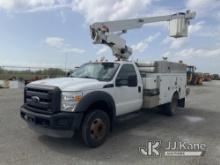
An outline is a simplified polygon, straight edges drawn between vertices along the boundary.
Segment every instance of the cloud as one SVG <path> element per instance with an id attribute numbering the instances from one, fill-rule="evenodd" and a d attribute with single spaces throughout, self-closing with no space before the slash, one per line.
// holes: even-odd
<path id="1" fill-rule="evenodd" d="M 212 38 L 214 40 L 219 40 L 220 42 L 220 25 L 214 25 L 210 24 L 206 26 L 205 26 L 203 30 L 202 29 L 201 33 L 196 34 L 200 36 L 203 37 Z"/>
<path id="2" fill-rule="evenodd" d="M 220 73 L 219 65 L 220 57 L 220 48 L 217 46 L 216 46 L 212 48 L 189 48 L 183 49 L 180 51 L 169 51 L 163 54 L 163 56 L 168 57 L 169 60 L 172 61 L 178 61 L 182 60 L 185 63 L 191 65 L 195 65 L 199 70 L 203 72 Z"/>
<path id="3" fill-rule="evenodd" d="M 134 52 L 138 52 L 141 53 L 145 51 L 146 49 L 147 47 L 148 49 L 149 43 L 150 43 L 154 41 L 154 40 L 160 36 L 160 33 L 156 33 L 156 34 L 150 36 L 146 38 L 142 41 L 138 43 L 131 46 Z"/>
<path id="4" fill-rule="evenodd" d="M 87 23 L 92 23 L 97 21 L 110 20 L 132 17 L 143 12 L 151 3 L 152 0 L 139 0 L 138 2 L 135 0 L 125 0 L 121 1 L 115 0 L 104 0 L 106 1 L 100 0 L 74 0 L 72 5 L 73 11 L 77 12 L 83 15 Z"/>
<path id="5" fill-rule="evenodd" d="M 45 42 L 48 46 L 53 47 L 59 48 L 63 46 L 64 46 L 64 39 L 59 37 L 47 37 L 45 41 Z"/>
<path id="6" fill-rule="evenodd" d="M 220 48 L 205 49 L 203 48 L 196 49 L 194 48 L 189 48 L 176 52 L 167 52 L 162 56 L 166 56 L 172 59 L 176 59 L 183 60 L 195 58 L 196 59 L 201 58 L 206 59 L 219 57 L 220 53 Z"/>
<path id="7" fill-rule="evenodd" d="M 169 45 L 169 48 L 172 49 L 177 49 L 183 46 L 186 42 L 186 38 L 179 38 L 175 39 L 177 38 L 166 37 L 163 41 L 162 39 L 162 44 L 167 45 Z"/>
<path id="8" fill-rule="evenodd" d="M 0 9 L 2 9 L 10 12 L 13 11 L 23 11 L 32 12 L 46 10 L 61 8 L 67 7 L 69 6 L 70 8 L 70 2 L 69 2 L 66 0 L 0 0 Z"/>
<path id="9" fill-rule="evenodd" d="M 191 36 L 192 38 L 192 35 L 196 35 L 197 33 L 198 32 L 203 29 L 203 27 L 205 23 L 204 21 L 200 21 L 194 24 L 190 25 L 188 30 L 189 30 L 188 34 L 190 36 L 188 36 L 189 38 L 174 38 L 167 36 L 163 41 L 162 39 L 162 44 L 167 45 L 169 45 L 167 46 L 171 49 L 178 49 L 185 45 L 187 41 L 188 41 Z"/>
<path id="10" fill-rule="evenodd" d="M 137 52 L 141 53 L 144 52 L 151 42 L 152 42 L 161 35 L 159 34 L 161 33 L 157 33 L 155 34 L 150 36 L 146 38 L 142 41 L 136 44 L 134 44 L 131 46 L 133 50 L 133 52 Z M 96 54 L 100 56 L 101 55 L 108 55 L 110 51 L 109 47 L 107 46 L 103 46 L 102 48 L 98 50 Z"/>
<path id="11" fill-rule="evenodd" d="M 82 54 L 86 52 L 84 49 L 75 48 L 70 46 L 69 44 L 65 43 L 65 39 L 60 37 L 47 37 L 45 40 L 46 45 L 48 45 L 49 46 L 57 49 L 64 53 L 69 53 Z"/>
<path id="12" fill-rule="evenodd" d="M 208 8 L 208 6 L 211 6 L 218 2 L 218 0 L 187 0 L 186 6 L 190 8 L 191 9 L 195 9 L 193 10 L 197 9 Z"/>
<path id="13" fill-rule="evenodd" d="M 186 7 L 189 9 L 197 11 L 197 17 L 203 17 L 205 16 L 210 17 L 211 14 L 212 16 L 212 13 L 216 13 L 219 9 L 220 5 L 220 1 L 218 0 L 187 0 L 186 3 Z"/>
<path id="14" fill-rule="evenodd" d="M 66 8 L 70 8 L 70 5 L 68 4 L 56 4 L 58 5 L 44 6 L 37 7 L 31 8 L 30 9 L 23 11 L 25 12 L 34 13 L 35 12 L 48 11 L 53 10 Z"/>
<path id="15" fill-rule="evenodd" d="M 189 26 L 189 35 L 193 34 L 201 30 L 202 29 L 203 29 L 204 24 L 205 26 L 205 22 L 204 21 L 200 21 L 196 23 Z"/>
<path id="16" fill-rule="evenodd" d="M 74 48 L 64 48 L 63 51 L 65 53 L 71 53 L 82 54 L 86 52 L 84 49 Z"/>
<path id="17" fill-rule="evenodd" d="M 100 56 L 101 55 L 105 55 L 109 54 L 109 50 L 111 49 L 107 46 L 103 46 L 102 48 L 98 50 L 96 54 Z"/>

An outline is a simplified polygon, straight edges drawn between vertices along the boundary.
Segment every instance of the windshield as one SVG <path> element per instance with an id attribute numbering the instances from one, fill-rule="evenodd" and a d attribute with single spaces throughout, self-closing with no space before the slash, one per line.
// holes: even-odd
<path id="1" fill-rule="evenodd" d="M 114 76 L 119 66 L 119 64 L 115 63 L 110 63 L 104 62 L 106 63 L 89 63 L 82 66 L 74 71 L 70 76 L 70 77 L 81 78 L 87 78 L 96 79 L 100 81 L 110 81 Z"/>

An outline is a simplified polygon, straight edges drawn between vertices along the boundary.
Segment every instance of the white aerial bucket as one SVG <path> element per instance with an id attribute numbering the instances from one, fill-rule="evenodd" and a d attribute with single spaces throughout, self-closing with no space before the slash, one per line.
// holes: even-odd
<path id="1" fill-rule="evenodd" d="M 174 19 L 169 22 L 169 34 L 171 37 L 178 38 L 183 37 L 187 37 L 188 33 L 188 29 L 189 21 L 188 21 L 184 18 L 176 18 L 178 19 Z"/>
<path id="2" fill-rule="evenodd" d="M 195 12 L 191 12 L 189 9 L 186 13 L 179 13 L 175 14 L 172 16 L 173 18 L 169 20 L 169 33 L 170 37 L 178 38 L 183 37 L 187 37 L 188 33 L 188 28 L 190 24 L 190 19 L 193 19 L 196 15 L 196 13 Z"/>

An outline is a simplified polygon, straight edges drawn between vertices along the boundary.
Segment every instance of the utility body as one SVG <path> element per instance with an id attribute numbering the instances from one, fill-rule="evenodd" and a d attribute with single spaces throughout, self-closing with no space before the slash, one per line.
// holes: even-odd
<path id="1" fill-rule="evenodd" d="M 111 43 L 108 37 L 118 35 L 113 32 L 123 31 L 139 27 L 145 23 L 149 19 L 153 22 L 161 21 L 161 17 L 163 21 L 169 21 L 181 19 L 179 23 L 174 23 L 176 27 L 181 21 L 184 22 L 182 30 L 175 29 L 171 35 L 175 37 L 186 36 L 187 27 L 189 23 L 189 19 L 193 19 L 193 13 L 188 12 L 185 14 L 179 14 L 150 18 L 117 21 L 113 21 L 105 23 L 96 23 L 91 26 L 92 39 L 99 44 L 104 44 L 111 47 L 114 55 L 118 58 L 113 62 L 108 62 L 104 61 L 87 63 L 76 69 L 67 77 L 63 78 L 47 79 L 33 82 L 27 85 L 24 90 L 24 104 L 20 110 L 21 116 L 28 124 L 32 129 L 43 134 L 56 137 L 69 137 L 73 136 L 74 132 L 80 133 L 86 145 L 90 147 L 96 147 L 102 144 L 105 140 L 109 132 L 113 130 L 115 121 L 117 117 L 123 115 L 143 109 L 147 109 L 151 108 L 160 107 L 166 114 L 171 116 L 175 114 L 177 107 L 184 107 L 187 90 L 186 65 L 182 63 L 176 63 L 167 61 L 166 59 L 149 63 L 133 62 L 128 59 L 132 52 L 130 48 L 123 44 L 123 40 L 112 37 Z M 137 26 L 133 26 L 137 23 Z"/>

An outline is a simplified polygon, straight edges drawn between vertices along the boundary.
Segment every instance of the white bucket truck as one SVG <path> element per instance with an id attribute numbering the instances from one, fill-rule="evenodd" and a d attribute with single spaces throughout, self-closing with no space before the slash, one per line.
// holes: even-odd
<path id="1" fill-rule="evenodd" d="M 188 11 L 185 13 L 179 13 L 172 15 L 125 20 L 96 23 L 90 26 L 92 38 L 96 44 L 104 44 L 110 47 L 113 51 L 113 55 L 117 57 L 117 61 L 111 62 L 91 62 L 83 65 L 72 73 L 70 77 L 64 78 L 49 79 L 32 82 L 25 87 L 24 94 L 24 104 L 20 110 L 21 117 L 26 121 L 31 128 L 39 132 L 50 136 L 61 137 L 72 137 L 74 132 L 80 133 L 86 145 L 90 147 L 96 147 L 100 145 L 105 141 L 108 134 L 114 127 L 114 123 L 117 117 L 126 114 L 142 109 L 158 107 L 159 105 L 169 115 L 174 115 L 177 107 L 184 107 L 187 90 L 186 81 L 186 66 L 182 63 L 175 63 L 164 60 L 151 63 L 139 63 L 128 61 L 129 57 L 132 53 L 132 49 L 127 46 L 125 41 L 119 36 L 130 29 L 139 28 L 148 23 L 163 21 L 168 21 L 170 25 L 170 36 L 178 38 L 187 36 L 187 31 L 190 20 L 195 17 L 195 13 Z"/>

